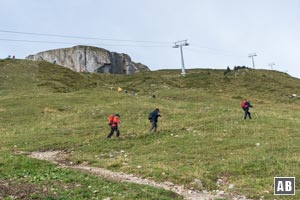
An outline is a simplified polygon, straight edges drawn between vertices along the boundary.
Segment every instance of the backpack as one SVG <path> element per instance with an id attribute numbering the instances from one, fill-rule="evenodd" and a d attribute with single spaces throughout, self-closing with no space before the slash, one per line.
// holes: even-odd
<path id="1" fill-rule="evenodd" d="M 111 114 L 111 115 L 108 116 L 108 125 L 111 126 L 112 126 L 114 117 L 115 116 Z"/>
<path id="2" fill-rule="evenodd" d="M 151 111 L 148 116 L 148 119 L 151 120 L 152 120 L 153 116 L 153 113 Z"/>
<path id="3" fill-rule="evenodd" d="M 241 108 L 243 108 L 243 110 L 246 106 L 246 100 L 242 100 L 241 104 Z"/>

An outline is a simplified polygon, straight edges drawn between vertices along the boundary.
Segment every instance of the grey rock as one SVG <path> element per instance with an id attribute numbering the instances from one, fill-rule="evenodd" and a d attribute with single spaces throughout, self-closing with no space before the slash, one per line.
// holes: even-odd
<path id="1" fill-rule="evenodd" d="M 95 72 L 99 73 L 120 74 L 132 74 L 137 72 L 146 71 L 150 71 L 148 67 L 145 65 L 131 61 L 131 58 L 126 54 L 121 53 L 111 52 L 105 49 L 96 47 L 88 46 L 80 46 L 82 45 L 69 48 L 64 48 L 45 51 L 32 55 L 27 56 L 26 59 L 36 61 L 46 61 L 69 68 L 77 72 Z"/>
<path id="2" fill-rule="evenodd" d="M 229 184 L 228 189 L 233 189 L 234 188 L 234 184 Z"/>
<path id="3" fill-rule="evenodd" d="M 201 180 L 197 178 L 195 179 L 194 180 L 193 184 L 195 188 L 196 189 L 202 191 L 203 189 L 203 185 Z"/>

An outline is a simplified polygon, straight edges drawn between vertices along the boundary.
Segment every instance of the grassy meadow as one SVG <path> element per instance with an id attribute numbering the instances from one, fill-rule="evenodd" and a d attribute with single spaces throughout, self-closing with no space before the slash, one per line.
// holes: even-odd
<path id="1" fill-rule="evenodd" d="M 300 121 L 300 99 L 290 98 L 292 94 L 300 94 L 300 80 L 276 71 L 243 69 L 232 71 L 224 75 L 224 70 L 201 69 L 187 70 L 187 77 L 180 77 L 180 70 L 164 70 L 130 75 L 80 74 L 48 63 L 19 60 L 0 60 L 0 178 L 0 189 L 8 185 L 15 185 L 15 191 L 8 191 L 4 195 L 6 200 L 13 199 L 13 194 L 23 191 L 27 199 L 104 199 L 108 197 L 112 199 L 181 199 L 181 197 L 171 192 L 146 186 L 102 180 L 82 172 L 58 168 L 54 165 L 16 154 L 16 151 L 32 151 L 63 150 L 68 153 L 68 160 L 78 164 L 82 163 L 111 170 L 134 174 L 157 181 L 170 181 L 179 185 L 200 190 L 224 190 L 225 192 L 241 194 L 254 199 L 274 199 L 273 190 L 273 176 L 291 176 L 300 179 L 300 137 L 299 133 Z M 121 115 L 121 138 L 105 139 L 108 133 L 107 116 L 113 112 Z M 149 133 L 148 113 L 158 107 L 162 115 L 158 124 L 158 133 Z M 253 106 L 252 112 L 252 120 L 243 120 L 243 112 L 239 105 L 242 98 L 249 98 Z M 296 181 L 297 196 L 279 197 L 287 199 L 299 199 L 299 185 Z M 118 85 L 129 93 L 117 93 Z M 201 180 L 203 187 L 195 183 L 195 179 Z M 156 98 L 151 98 L 152 94 L 156 94 Z"/>

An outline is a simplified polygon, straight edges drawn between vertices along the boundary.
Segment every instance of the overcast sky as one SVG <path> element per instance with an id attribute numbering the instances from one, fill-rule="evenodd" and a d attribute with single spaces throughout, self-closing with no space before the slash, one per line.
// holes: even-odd
<path id="1" fill-rule="evenodd" d="M 173 42 L 186 39 L 190 45 L 183 48 L 185 63 L 186 68 L 210 68 L 223 69 L 237 65 L 252 67 L 252 61 L 247 55 L 254 52 L 258 55 L 254 58 L 256 68 L 271 69 L 268 64 L 275 63 L 273 69 L 289 73 L 296 77 L 300 78 L 300 0 L 181 0 L 34 0 L 0 0 L 1 11 L 0 16 L 0 59 L 12 54 L 19 58 L 45 50 L 74 46 L 78 44 L 87 44 L 104 48 L 113 51 L 130 55 L 133 61 L 142 63 L 149 66 L 151 70 L 164 69 L 181 69 L 180 50 L 172 48 Z M 99 39 L 85 39 L 62 37 L 45 36 L 30 34 L 18 34 L 13 32 L 51 34 L 65 36 L 75 36 Z"/>

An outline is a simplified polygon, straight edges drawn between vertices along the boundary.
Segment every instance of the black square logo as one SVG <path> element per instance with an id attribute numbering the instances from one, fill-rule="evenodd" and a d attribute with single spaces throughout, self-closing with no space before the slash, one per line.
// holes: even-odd
<path id="1" fill-rule="evenodd" d="M 274 195 L 295 195 L 295 177 L 274 177 Z"/>

